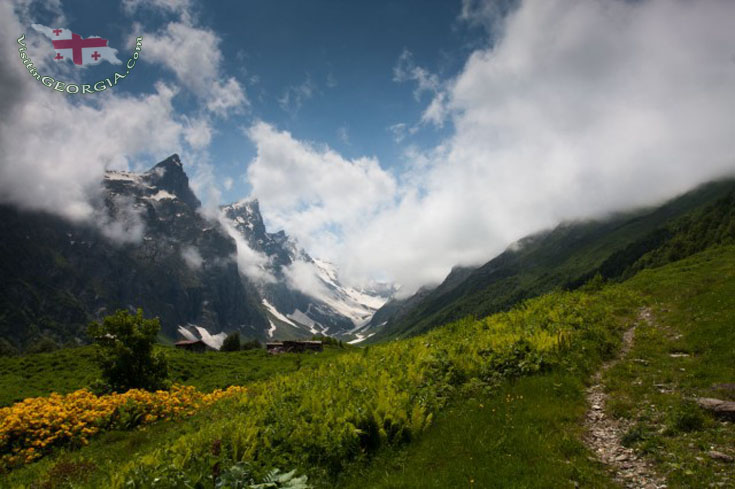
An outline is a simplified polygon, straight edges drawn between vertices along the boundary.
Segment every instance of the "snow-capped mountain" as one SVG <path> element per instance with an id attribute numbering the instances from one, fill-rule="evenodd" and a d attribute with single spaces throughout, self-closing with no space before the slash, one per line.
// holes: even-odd
<path id="1" fill-rule="evenodd" d="M 230 226 L 252 251 L 261 256 L 264 277 L 255 283 L 263 299 L 263 305 L 268 315 L 271 326 L 267 333 L 270 338 L 320 334 L 343 338 L 351 341 L 360 340 L 366 337 L 361 331 L 367 326 L 374 312 L 382 306 L 395 291 L 391 285 L 379 283 L 369 288 L 359 289 L 346 286 L 340 282 L 337 270 L 331 263 L 314 258 L 299 247 L 297 242 L 282 231 L 271 233 L 267 232 L 257 199 L 251 199 L 222 207 L 225 223 Z"/>
<path id="2" fill-rule="evenodd" d="M 0 319 L 0 337 L 11 338 L 20 349 L 42 335 L 61 342 L 86 340 L 85 330 L 89 321 L 97 320 L 117 310 L 142 308 L 146 316 L 160 318 L 163 335 L 171 339 L 180 338 L 179 326 L 192 324 L 205 329 L 213 337 L 222 332 L 240 331 L 243 336 L 264 339 L 269 325 L 259 294 L 250 280 L 239 274 L 236 242 L 218 221 L 204 216 L 178 156 L 174 154 L 145 172 L 107 171 L 100 186 L 93 214 L 87 221 L 73 222 L 51 214 L 0 205 L 0 229 L 3 237 L 0 264 L 5 279 L 0 286 L 0 303 L 3 313 Z"/>
<path id="3" fill-rule="evenodd" d="M 107 171 L 101 184 L 91 219 L 74 223 L 54 215 L 0 205 L 0 227 L 4 246 L 0 255 L 0 266 L 6 279 L 0 285 L 0 338 L 12 338 L 19 349 L 41 336 L 51 337 L 59 342 L 85 341 L 84 331 L 89 321 L 98 320 L 116 310 L 142 308 L 146 316 L 160 318 L 162 334 L 170 339 L 199 338 L 216 349 L 228 332 L 237 331 L 246 338 L 259 340 L 304 338 L 321 333 L 350 341 L 362 339 L 366 322 L 392 293 L 392 288 L 381 283 L 374 289 L 359 290 L 342 285 L 334 266 L 311 257 L 284 232 L 268 233 L 256 201 L 246 201 L 225 207 L 221 220 L 207 216 L 193 191 L 178 155 L 173 155 L 144 172 Z"/>

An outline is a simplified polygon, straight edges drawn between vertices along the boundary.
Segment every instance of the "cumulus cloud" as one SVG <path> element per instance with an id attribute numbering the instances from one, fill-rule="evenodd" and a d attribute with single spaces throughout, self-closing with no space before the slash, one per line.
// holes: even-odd
<path id="1" fill-rule="evenodd" d="M 195 119 L 184 118 L 186 125 L 184 129 L 184 137 L 187 143 L 195 150 L 200 150 L 208 146 L 211 141 L 213 132 L 210 121 L 205 118 L 193 118 Z"/>
<path id="2" fill-rule="evenodd" d="M 18 58 L 17 48 L 13 37 L 4 37 L 0 42 L 0 49 L 8 62 L 3 65 L 0 87 L 5 94 L 13 94 L 6 103 L 4 115 L 0 123 L 0 200 L 17 204 L 29 209 L 50 211 L 74 219 L 89 219 L 94 214 L 90 199 L 99 188 L 105 169 L 109 167 L 126 168 L 132 147 L 135 154 L 164 154 L 177 147 L 183 127 L 173 116 L 171 101 L 175 91 L 159 84 L 155 92 L 138 97 L 118 95 L 106 92 L 82 101 L 60 96 L 31 78 Z M 23 32 L 22 28 L 10 4 L 2 4 L 0 19 L 3 32 Z M 149 137 L 156 132 L 157 138 Z"/>
<path id="3" fill-rule="evenodd" d="M 278 130 L 265 122 L 257 122 L 245 132 L 257 147 L 257 155 L 248 168 L 247 177 L 268 217 L 270 226 L 274 229 L 284 229 L 296 236 L 307 249 L 315 251 L 318 257 L 323 251 L 332 248 L 341 235 L 350 233 L 375 211 L 393 201 L 396 191 L 396 181 L 391 174 L 383 170 L 375 158 L 346 159 L 327 146 L 321 147 L 294 139 L 289 132 Z"/>
<path id="4" fill-rule="evenodd" d="M 96 224 L 109 239 L 125 242 L 139 240 L 143 232 L 142 223 L 131 203 L 120 202 L 118 212 L 102 213 L 98 202 L 105 169 L 147 169 L 152 161 L 156 161 L 174 152 L 190 153 L 189 148 L 200 149 L 209 144 L 211 133 L 206 117 L 192 118 L 176 113 L 172 102 L 177 93 L 175 86 L 157 83 L 150 92 L 135 96 L 112 90 L 86 97 L 74 97 L 61 95 L 45 87 L 29 75 L 18 57 L 18 47 L 12 35 L 0 39 L 0 51 L 7 61 L 0 71 L 0 90 L 13 96 L 2 97 L 3 118 L 0 122 L 0 202 L 13 204 L 26 209 L 51 212 L 72 220 Z M 0 28 L 3 32 L 20 33 L 35 20 L 32 15 L 37 9 L 25 1 L 14 5 L 7 3 L 0 4 Z M 47 41 L 30 31 L 26 38 L 31 56 L 41 73 L 66 78 L 63 65 L 44 65 L 39 61 L 51 51 Z M 53 14 L 60 19 L 64 18 L 60 11 Z"/>
<path id="5" fill-rule="evenodd" d="M 426 121 L 452 124 L 453 133 L 430 150 L 414 150 L 415 162 L 406 174 L 387 174 L 374 159 L 352 161 L 261 123 L 247 131 L 259 151 L 248 172 L 254 194 L 260 197 L 267 220 L 296 234 L 309 250 L 320 245 L 324 255 L 342 266 L 343 275 L 355 277 L 378 273 L 403 283 L 409 292 L 423 283 L 440 281 L 455 264 L 478 264 L 491 258 L 516 239 L 564 220 L 601 216 L 616 210 L 655 203 L 709 180 L 735 171 L 735 90 L 735 40 L 730 19 L 735 18 L 735 3 L 724 1 L 680 1 L 551 0 L 523 3 L 506 16 L 482 49 L 474 50 L 455 79 L 440 81 L 415 66 L 407 54 L 394 74 L 397 80 L 414 80 L 420 93 L 435 93 L 423 116 Z M 467 1 L 463 19 L 492 28 L 500 24 L 492 1 Z"/>
<path id="6" fill-rule="evenodd" d="M 180 84 L 199 98 L 210 112 L 225 117 L 229 112 L 241 110 L 249 104 L 243 86 L 233 77 L 226 77 L 223 73 L 222 64 L 223 54 L 219 47 L 221 40 L 217 34 L 210 29 L 193 25 L 186 15 L 179 21 L 170 22 L 164 27 L 156 32 L 144 34 L 145 44 L 145 52 L 141 59 L 146 62 L 162 65 L 175 74 Z"/>

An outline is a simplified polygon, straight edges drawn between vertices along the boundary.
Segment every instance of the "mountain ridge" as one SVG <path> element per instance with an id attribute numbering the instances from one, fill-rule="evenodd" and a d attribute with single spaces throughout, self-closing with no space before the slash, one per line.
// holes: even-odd
<path id="1" fill-rule="evenodd" d="M 84 343 L 86 324 L 118 309 L 142 308 L 147 316 L 158 316 L 162 324 L 162 340 L 171 341 L 181 336 L 206 338 L 217 343 L 225 332 L 238 331 L 246 338 L 262 340 L 311 337 L 315 334 L 331 334 L 354 341 L 355 314 L 364 322 L 387 299 L 341 286 L 331 265 L 311 258 L 283 230 L 268 234 L 256 199 L 224 206 L 243 213 L 245 217 L 233 215 L 235 236 L 227 223 L 201 212 L 201 203 L 189 185 L 189 180 L 179 156 L 175 153 L 144 172 L 106 171 L 91 221 L 73 222 L 49 213 L 24 210 L 0 204 L 0 230 L 4 237 L 0 245 L 0 272 L 7 278 L 0 287 L 0 337 L 22 350 L 43 337 L 58 343 Z M 327 292 L 321 301 L 293 288 L 286 271 L 294 263 L 310 263 Z M 264 284 L 240 268 L 238 238 L 262 256 L 263 264 L 252 263 L 275 280 Z"/>
<path id="2" fill-rule="evenodd" d="M 468 315 L 480 317 L 509 308 L 525 299 L 559 288 L 573 288 L 581 285 L 593 276 L 608 258 L 643 239 L 654 239 L 649 235 L 674 220 L 714 202 L 735 190 L 735 178 L 726 178 L 701 185 L 660 205 L 632 211 L 616 213 L 605 219 L 563 223 L 554 228 L 529 235 L 510 245 L 504 252 L 482 265 L 473 268 L 453 270 L 441 284 L 429 291 L 424 290 L 402 301 L 390 302 L 375 314 L 369 327 L 377 332 L 370 342 L 414 335 Z"/>

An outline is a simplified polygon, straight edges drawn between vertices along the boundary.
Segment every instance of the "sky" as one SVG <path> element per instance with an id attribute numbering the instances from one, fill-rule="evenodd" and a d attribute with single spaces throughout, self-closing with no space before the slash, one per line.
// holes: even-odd
<path id="1" fill-rule="evenodd" d="M 313 255 L 335 262 L 343 279 L 356 285 L 375 278 L 402 283 L 404 293 L 442 280 L 453 266 L 483 263 L 523 236 L 567 220 L 599 217 L 623 209 L 654 204 L 714 178 L 735 174 L 735 2 L 724 0 L 402 0 L 398 1 L 284 0 L 255 1 L 129 0 L 103 2 L 14 0 L 0 4 L 0 91 L 0 201 L 106 227 L 111 224 L 97 215 L 93 202 L 105 169 L 145 170 L 174 152 L 180 154 L 191 183 L 211 215 L 222 204 L 257 196 L 269 231 L 284 229 Z M 132 53 L 137 35 L 144 38 L 139 63 L 116 87 L 90 95 L 66 95 L 46 88 L 28 74 L 18 56 L 17 38 L 25 32 L 28 52 L 41 73 L 69 82 L 96 82 L 120 68 L 107 62 L 85 68 L 54 60 L 50 41 L 30 27 L 35 23 L 106 38 L 124 62 Z"/>

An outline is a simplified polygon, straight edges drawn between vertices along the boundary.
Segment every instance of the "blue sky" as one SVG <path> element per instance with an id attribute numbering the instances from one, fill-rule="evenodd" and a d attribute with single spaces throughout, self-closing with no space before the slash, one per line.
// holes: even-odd
<path id="1" fill-rule="evenodd" d="M 127 0 L 93 3 L 71 0 L 15 0 L 0 4 L 0 52 L 0 92 L 13 95 L 0 99 L 0 201 L 98 224 L 95 203 L 106 168 L 144 170 L 175 151 L 181 155 L 192 186 L 214 217 L 217 205 L 257 195 L 269 231 L 285 230 L 313 255 L 336 263 L 344 280 L 357 284 L 375 278 L 397 281 L 408 293 L 423 284 L 440 282 L 454 265 L 475 265 L 487 261 L 517 239 L 566 220 L 596 218 L 622 209 L 654 204 L 703 182 L 735 172 L 735 90 L 735 2 L 719 0 L 677 1 L 655 0 L 445 0 L 359 1 L 278 0 L 205 2 L 200 0 Z M 32 23 L 69 28 L 81 35 L 104 35 L 126 60 L 134 36 L 144 35 L 142 58 L 131 75 L 111 90 L 83 97 L 59 94 L 32 79 L 19 59 L 15 35 L 28 34 L 28 51 L 42 72 L 73 82 L 108 77 L 115 67 L 107 63 L 82 69 L 52 61 L 49 41 L 29 28 Z"/>
<path id="2" fill-rule="evenodd" d="M 194 25 L 214 32 L 220 39 L 219 48 L 223 56 L 221 76 L 234 76 L 243 87 L 249 103 L 247 108 L 211 120 L 213 135 L 209 149 L 217 181 L 223 183 L 228 176 L 234 183 L 231 189 L 222 188 L 222 203 L 240 199 L 251 191 L 244 172 L 255 153 L 255 147 L 241 130 L 262 119 L 299 139 L 329 145 L 347 158 L 375 156 L 384 168 L 403 165 L 406 146 L 430 147 L 447 133 L 448 127 L 417 124 L 432 94 L 427 92 L 415 95 L 415 82 L 395 80 L 394 70 L 405 50 L 409 51 L 415 64 L 444 79 L 453 77 L 460 71 L 469 53 L 483 42 L 488 34 L 482 29 L 459 20 L 462 4 L 460 0 L 408 0 L 367 2 L 328 0 L 253 0 L 192 3 L 189 7 Z M 127 43 L 130 35 L 157 31 L 178 18 L 175 13 L 164 8 L 142 6 L 131 12 L 118 2 L 100 2 L 91 8 L 88 1 L 66 0 L 60 8 L 66 18 L 65 27 L 84 36 L 99 35 L 110 39 L 122 59 L 128 55 Z M 158 80 L 177 83 L 167 67 L 143 62 L 114 90 L 135 95 L 150 92 Z M 195 114 L 200 110 L 196 98 L 183 91 L 173 101 L 180 114 Z M 58 14 L 58 9 L 50 11 L 39 4 L 32 10 L 38 22 L 50 26 Z M 420 129 L 398 141 L 390 127 L 397 124 L 416 125 Z M 88 68 L 84 76 L 95 79 L 108 76 L 111 66 L 104 64 Z M 145 62 L 150 41 L 144 36 L 142 58 Z"/>

